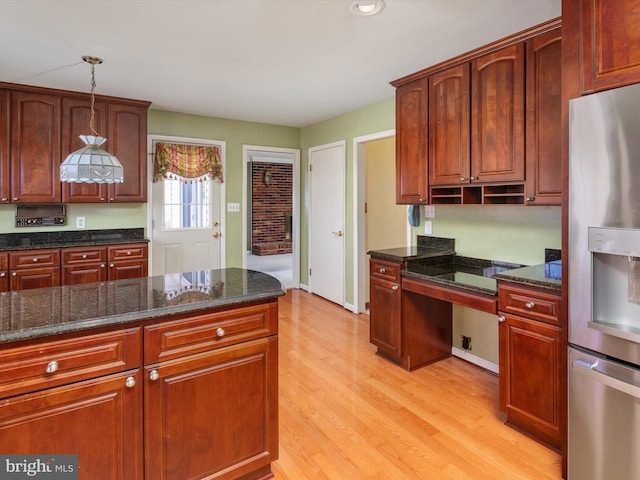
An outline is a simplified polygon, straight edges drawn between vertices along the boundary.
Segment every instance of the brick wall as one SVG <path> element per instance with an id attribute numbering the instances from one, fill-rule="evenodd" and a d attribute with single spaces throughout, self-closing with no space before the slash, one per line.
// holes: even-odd
<path id="1" fill-rule="evenodd" d="M 292 249 L 291 238 L 286 238 L 286 222 L 290 220 L 290 215 L 292 211 L 292 176 L 293 166 L 289 164 L 281 164 L 252 162 L 252 253 L 259 255 L 265 255 L 291 253 Z M 269 185 L 265 185 L 265 173 L 270 179 Z"/>

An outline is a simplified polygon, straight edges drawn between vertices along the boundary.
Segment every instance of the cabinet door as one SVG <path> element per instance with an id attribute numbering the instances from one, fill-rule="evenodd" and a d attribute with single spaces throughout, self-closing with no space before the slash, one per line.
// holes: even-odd
<path id="1" fill-rule="evenodd" d="M 529 432 L 556 447 L 560 447 L 560 370 L 567 367 L 562 360 L 561 331 L 559 327 L 511 315 L 504 315 L 505 321 L 501 322 L 499 328 L 500 408 L 508 414 L 508 422 Z"/>
<path id="2" fill-rule="evenodd" d="M 62 267 L 61 278 L 61 285 L 75 285 L 100 282 L 106 281 L 108 279 L 106 262 L 96 264 L 92 264 L 70 265 Z"/>
<path id="3" fill-rule="evenodd" d="M 115 103 L 110 103 L 107 108 L 108 118 L 106 150 L 115 155 L 124 167 L 123 183 L 108 185 L 108 202 L 146 202 L 147 198 L 146 188 L 147 184 L 146 140 L 147 132 L 147 108 Z"/>
<path id="4" fill-rule="evenodd" d="M 401 291 L 398 283 L 371 277 L 370 282 L 370 342 L 378 347 L 378 352 L 400 362 L 402 355 L 402 335 L 401 312 Z"/>
<path id="5" fill-rule="evenodd" d="M 61 201 L 61 183 L 59 178 L 60 150 L 61 152 L 60 129 L 61 102 L 59 96 L 40 93 L 13 91 L 11 95 L 11 116 L 10 123 L 11 135 L 11 195 L 13 203 L 52 203 Z"/>
<path id="6" fill-rule="evenodd" d="M 429 185 L 447 185 L 465 183 L 469 183 L 470 171 L 470 105 L 469 101 L 470 87 L 470 65 L 467 63 L 447 69 L 430 77 L 429 82 Z"/>
<path id="7" fill-rule="evenodd" d="M 427 142 L 428 82 L 425 77 L 397 88 L 396 93 L 396 204 L 420 204 L 427 203 L 428 199 Z"/>
<path id="8" fill-rule="evenodd" d="M 118 261 L 109 263 L 108 274 L 108 280 L 117 280 L 146 277 L 148 274 L 148 261 L 146 260 Z"/>
<path id="9" fill-rule="evenodd" d="M 0 204 L 10 203 L 10 179 L 9 156 L 9 92 L 5 90 L 0 90 Z"/>
<path id="10" fill-rule="evenodd" d="M 90 128 L 90 98 L 64 97 L 62 101 L 62 156 L 63 160 L 71 153 L 85 146 L 78 135 L 92 135 Z M 62 182 L 62 197 L 64 203 L 94 203 L 107 201 L 107 185 L 103 184 L 73 183 Z M 97 132 L 102 136 L 106 136 L 106 104 L 102 102 L 95 102 L 94 109 L 94 121 Z"/>
<path id="11" fill-rule="evenodd" d="M 525 50 L 523 44 L 516 44 L 477 58 L 472 63 L 472 116 L 471 139 L 472 150 L 471 157 L 471 180 L 483 183 L 509 181 L 524 181 L 525 170 L 524 147 L 525 142 L 524 119 Z"/>
<path id="12" fill-rule="evenodd" d="M 0 253 L 0 292 L 4 292 L 9 291 L 9 282 L 8 261 L 8 254 L 4 253 Z"/>
<path id="13" fill-rule="evenodd" d="M 531 39 L 527 42 L 526 123 L 526 200 L 528 204 L 542 205 L 549 204 L 561 205 L 561 189 L 562 185 L 561 168 L 562 131 L 561 112 L 562 100 L 561 93 L 561 33 L 559 29 Z"/>
<path id="14" fill-rule="evenodd" d="M 60 286 L 60 267 L 39 267 L 37 268 L 27 268 L 12 271 L 10 281 L 12 291 L 38 288 Z"/>
<path id="15" fill-rule="evenodd" d="M 582 94 L 602 90 L 640 82 L 640 5 L 640 0 L 581 0 L 581 6 L 579 12 L 580 17 L 582 84 Z"/>
<path id="16" fill-rule="evenodd" d="M 112 480 L 142 480 L 142 384 L 138 383 L 139 371 L 135 370 L 69 385 L 4 399 L 0 411 L 0 450 L 4 454 L 78 454 L 78 479 L 83 480 L 107 479 Z M 130 387 L 125 386 L 128 378 L 129 384 L 138 382 Z"/>
<path id="17" fill-rule="evenodd" d="M 178 480 L 202 478 L 236 479 L 267 466 L 278 457 L 277 337 L 269 337 L 161 363 L 155 368 L 147 367 L 145 374 L 145 470 L 147 478 L 159 480 Z M 158 378 L 151 376 L 152 370 L 158 373 Z"/>

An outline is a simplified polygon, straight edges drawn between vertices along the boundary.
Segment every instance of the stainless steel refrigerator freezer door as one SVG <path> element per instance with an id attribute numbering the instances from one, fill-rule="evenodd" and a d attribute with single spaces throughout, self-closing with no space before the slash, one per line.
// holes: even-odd
<path id="1" fill-rule="evenodd" d="M 640 367 L 634 368 L 626 364 L 606 360 L 604 357 L 573 348 L 569 348 L 568 480 L 636 480 L 640 478 L 640 390 Z"/>

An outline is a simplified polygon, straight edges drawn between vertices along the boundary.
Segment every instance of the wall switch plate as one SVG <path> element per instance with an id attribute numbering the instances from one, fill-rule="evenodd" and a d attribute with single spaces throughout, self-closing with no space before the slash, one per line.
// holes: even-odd
<path id="1" fill-rule="evenodd" d="M 432 234 L 432 222 L 430 221 L 425 221 L 424 228 L 424 233 L 427 234 Z"/>
<path id="2" fill-rule="evenodd" d="M 238 203 L 228 203 L 227 206 L 227 211 L 230 212 L 239 212 L 240 210 L 240 204 Z"/>
<path id="3" fill-rule="evenodd" d="M 83 229 L 85 228 L 85 217 L 76 217 L 76 228 Z"/>
<path id="4" fill-rule="evenodd" d="M 433 205 L 425 205 L 424 208 L 424 212 L 425 218 L 435 218 L 436 214 L 435 213 L 435 206 Z"/>

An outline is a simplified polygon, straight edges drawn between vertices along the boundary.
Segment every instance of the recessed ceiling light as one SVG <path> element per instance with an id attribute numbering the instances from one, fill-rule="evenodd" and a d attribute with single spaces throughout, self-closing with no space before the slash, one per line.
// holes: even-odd
<path id="1" fill-rule="evenodd" d="M 385 4 L 383 0 L 352 0 L 350 6 L 350 10 L 352 14 L 359 16 L 370 16 L 375 15 L 381 12 L 384 8 Z"/>

